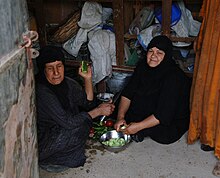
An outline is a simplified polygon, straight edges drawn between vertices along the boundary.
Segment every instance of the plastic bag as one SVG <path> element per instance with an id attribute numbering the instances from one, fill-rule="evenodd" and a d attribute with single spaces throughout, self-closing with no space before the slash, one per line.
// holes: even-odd
<path id="1" fill-rule="evenodd" d="M 152 24 L 150 23 L 152 23 L 155 16 L 154 15 L 154 10 L 152 8 L 148 7 L 144 7 L 136 16 L 132 23 L 130 24 L 129 31 L 130 34 L 139 34 L 139 32 L 145 28 L 146 28 Z"/>
<path id="2" fill-rule="evenodd" d="M 139 42 L 145 51 L 146 49 L 147 51 L 147 47 L 152 38 L 161 34 L 161 26 L 160 24 L 156 24 L 154 25 L 153 25 L 141 31 L 139 35 L 138 34 L 137 38 Z"/>
<path id="3" fill-rule="evenodd" d="M 177 5 L 179 4 L 173 3 L 171 9 L 171 26 L 172 26 L 176 25 L 179 21 L 181 17 L 181 10 L 179 6 Z M 162 8 L 157 8 L 159 9 L 156 9 L 154 13 L 155 13 L 156 18 L 159 22 L 161 25 L 162 21 Z"/>
<path id="4" fill-rule="evenodd" d="M 187 9 L 186 9 L 183 1 L 179 1 L 178 4 L 181 10 L 182 14 L 181 18 L 177 24 L 171 27 L 175 32 L 176 33 L 175 36 L 180 37 L 186 37 L 193 36 L 197 36 L 199 32 L 201 23 L 193 19 L 191 12 Z M 175 46 L 182 46 L 180 47 L 187 46 L 188 46 L 192 43 L 177 42 L 172 44 Z"/>

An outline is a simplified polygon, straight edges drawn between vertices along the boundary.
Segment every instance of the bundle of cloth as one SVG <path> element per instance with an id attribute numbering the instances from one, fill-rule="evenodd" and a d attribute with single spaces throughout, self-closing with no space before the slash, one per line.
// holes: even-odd
<path id="1" fill-rule="evenodd" d="M 63 44 L 63 48 L 70 54 L 77 57 L 79 51 L 82 44 L 88 41 L 88 46 L 90 54 L 90 58 L 93 63 L 93 83 L 95 84 L 107 77 L 111 77 L 112 73 L 112 65 L 116 64 L 116 57 L 115 38 L 115 34 L 110 30 L 105 30 L 102 28 L 103 22 L 110 16 L 102 13 L 107 11 L 97 2 L 85 2 L 84 7 L 83 5 L 82 11 L 81 18 L 78 24 L 80 28 L 76 36 L 70 39 L 65 43 Z"/>

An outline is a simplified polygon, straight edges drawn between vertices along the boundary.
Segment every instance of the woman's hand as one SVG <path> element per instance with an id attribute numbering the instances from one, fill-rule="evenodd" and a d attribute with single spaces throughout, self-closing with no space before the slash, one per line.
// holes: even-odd
<path id="1" fill-rule="evenodd" d="M 93 118 L 97 118 L 96 117 L 104 115 L 102 116 L 108 116 L 112 114 L 115 108 L 115 105 L 110 103 L 103 103 L 99 105 L 99 106 L 92 110 L 87 113 Z"/>
<path id="2" fill-rule="evenodd" d="M 88 65 L 88 69 L 87 72 L 82 72 L 82 66 L 79 67 L 78 74 L 85 79 L 91 79 L 92 77 L 92 70 L 91 65 Z"/>
<path id="3" fill-rule="evenodd" d="M 117 132 L 120 131 L 121 131 L 121 126 L 127 126 L 126 121 L 124 119 L 120 119 L 119 121 L 118 119 L 114 125 L 114 129 L 115 128 Z"/>
<path id="4" fill-rule="evenodd" d="M 115 108 L 115 105 L 110 103 L 103 103 L 101 104 L 96 108 L 99 109 L 100 113 L 99 115 L 101 115 L 108 116 L 112 114 Z"/>
<path id="5" fill-rule="evenodd" d="M 125 134 L 129 135 L 134 134 L 141 130 L 140 125 L 140 123 L 137 123 L 133 122 L 131 123 L 128 125 L 127 125 L 125 129 L 121 130 L 119 131 L 121 131 Z"/>

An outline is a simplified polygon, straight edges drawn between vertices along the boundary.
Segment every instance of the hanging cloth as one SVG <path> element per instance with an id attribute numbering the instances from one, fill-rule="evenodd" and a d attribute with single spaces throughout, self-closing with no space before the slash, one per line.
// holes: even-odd
<path id="1" fill-rule="evenodd" d="M 203 20 L 200 32 L 197 43 L 196 50 L 196 58 L 191 95 L 191 114 L 189 131 L 188 136 L 188 143 L 191 144 L 198 139 L 200 139 L 201 144 L 205 144 L 215 148 L 214 153 L 216 157 L 220 159 L 220 29 L 220 14 L 219 16 L 220 8 L 220 0 L 204 0 L 203 5 L 201 10 L 201 14 L 203 14 Z"/>

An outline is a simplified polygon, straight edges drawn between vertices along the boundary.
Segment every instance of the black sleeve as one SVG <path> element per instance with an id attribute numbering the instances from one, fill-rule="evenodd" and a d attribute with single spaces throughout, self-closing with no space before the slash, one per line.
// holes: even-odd
<path id="1" fill-rule="evenodd" d="M 179 108 L 178 103 L 184 102 L 188 102 L 187 98 L 182 101 L 180 101 L 182 97 L 183 93 L 189 91 L 184 91 L 185 87 L 183 86 L 187 84 L 186 78 L 185 78 L 174 73 L 166 77 L 165 78 L 162 85 L 158 101 L 157 103 L 157 107 L 155 112 L 154 115 L 160 122 L 161 124 L 165 125 L 169 125 L 173 119 L 177 119 L 179 118 L 175 118 L 177 109 Z"/>
<path id="2" fill-rule="evenodd" d="M 87 112 L 81 112 L 75 115 L 69 112 L 66 112 L 62 107 L 59 101 L 52 91 L 45 87 L 38 90 L 37 95 L 37 103 L 38 113 L 41 118 L 48 119 L 52 119 L 52 121 L 49 120 L 49 122 L 54 122 L 61 126 L 62 127 L 67 129 L 71 129 L 76 127 L 84 122 L 92 122 L 92 120 L 90 116 Z"/>
<path id="3" fill-rule="evenodd" d="M 132 99 L 134 95 L 136 90 L 137 90 L 139 81 L 141 77 L 141 71 L 143 70 L 142 68 L 144 64 L 144 61 L 140 61 L 134 71 L 128 83 L 125 87 L 122 92 L 122 96 L 123 96 L 131 100 L 132 100 Z"/>
<path id="4" fill-rule="evenodd" d="M 79 83 L 74 80 L 70 78 L 66 77 L 68 82 L 68 84 L 70 88 L 71 94 L 70 94 L 71 96 L 70 100 L 72 98 L 74 98 L 74 99 L 76 103 L 82 110 L 87 111 L 91 110 L 92 109 L 97 106 L 97 102 L 95 98 L 93 101 L 91 101 L 87 100 L 87 96 L 85 90 L 83 89 L 82 88 L 79 84 Z"/>

